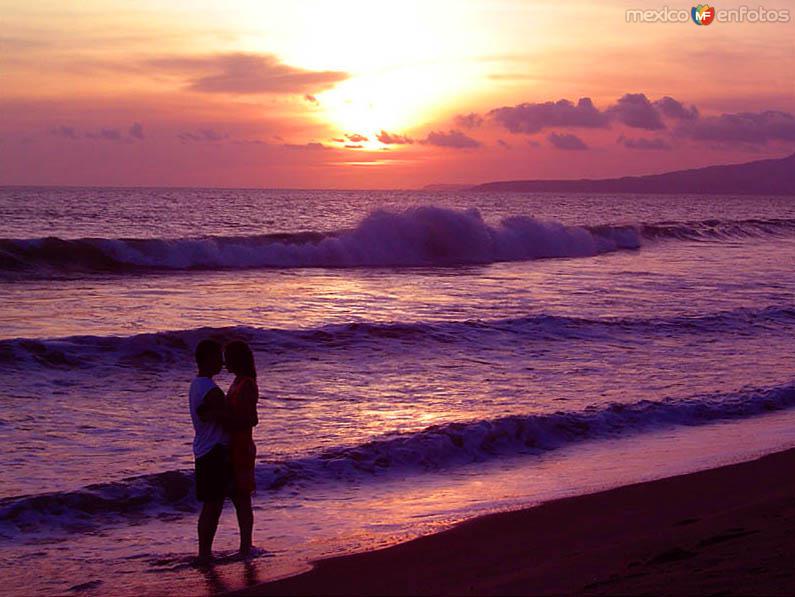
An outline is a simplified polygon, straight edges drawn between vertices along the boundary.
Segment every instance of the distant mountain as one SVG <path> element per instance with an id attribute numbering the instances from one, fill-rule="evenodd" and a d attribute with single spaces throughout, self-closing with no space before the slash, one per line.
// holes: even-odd
<path id="1" fill-rule="evenodd" d="M 455 191 L 472 188 L 472 185 L 466 184 L 447 184 L 442 183 L 438 184 L 433 184 L 425 185 L 421 190 L 434 191 Z"/>
<path id="2" fill-rule="evenodd" d="M 675 171 L 661 174 L 604 179 L 549 180 L 524 180 L 491 182 L 471 187 L 470 191 L 525 192 L 577 192 L 600 193 L 649 193 L 672 194 L 722 194 L 795 195 L 795 154 L 783 158 L 760 160 L 741 164 L 712 166 L 695 169 Z"/>

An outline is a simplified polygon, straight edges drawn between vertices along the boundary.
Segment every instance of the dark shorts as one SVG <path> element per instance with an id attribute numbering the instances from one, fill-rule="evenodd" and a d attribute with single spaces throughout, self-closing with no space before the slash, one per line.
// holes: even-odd
<path id="1" fill-rule="evenodd" d="M 203 502 L 223 499 L 230 494 L 232 475 L 231 465 L 228 448 L 220 444 L 216 444 L 208 453 L 195 460 L 195 474 L 196 496 L 199 501 Z"/>

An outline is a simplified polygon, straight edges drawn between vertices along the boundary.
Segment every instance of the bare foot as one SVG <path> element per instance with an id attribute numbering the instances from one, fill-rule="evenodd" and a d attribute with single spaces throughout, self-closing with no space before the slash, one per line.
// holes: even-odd
<path id="1" fill-rule="evenodd" d="M 214 561 L 214 558 L 211 552 L 210 554 L 200 554 L 193 559 L 193 564 L 198 567 L 208 567 L 212 565 Z"/>
<path id="2" fill-rule="evenodd" d="M 242 546 L 241 545 L 238 555 L 241 559 L 246 559 L 255 557 L 262 554 L 265 551 L 252 545 Z"/>

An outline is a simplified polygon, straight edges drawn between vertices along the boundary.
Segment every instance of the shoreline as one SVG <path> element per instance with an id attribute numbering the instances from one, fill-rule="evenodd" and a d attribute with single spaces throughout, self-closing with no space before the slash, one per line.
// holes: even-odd
<path id="1" fill-rule="evenodd" d="M 318 560 L 309 571 L 239 590 L 234 595 L 466 594 L 470 595 L 583 593 L 590 594 L 795 594 L 795 460 L 795 448 L 745 462 L 543 503 L 534 507 L 482 516 L 461 523 L 450 529 L 382 549 Z"/>

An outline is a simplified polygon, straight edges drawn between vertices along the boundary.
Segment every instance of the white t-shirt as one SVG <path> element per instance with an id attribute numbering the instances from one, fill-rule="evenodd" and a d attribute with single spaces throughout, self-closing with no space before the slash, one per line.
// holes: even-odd
<path id="1" fill-rule="evenodd" d="M 196 459 L 208 453 L 216 444 L 228 445 L 229 441 L 228 435 L 221 425 L 215 421 L 202 421 L 197 412 L 205 397 L 210 390 L 218 387 L 212 379 L 207 377 L 197 376 L 191 384 L 189 394 L 189 403 L 190 413 L 195 433 L 193 444 L 193 451 Z"/>

